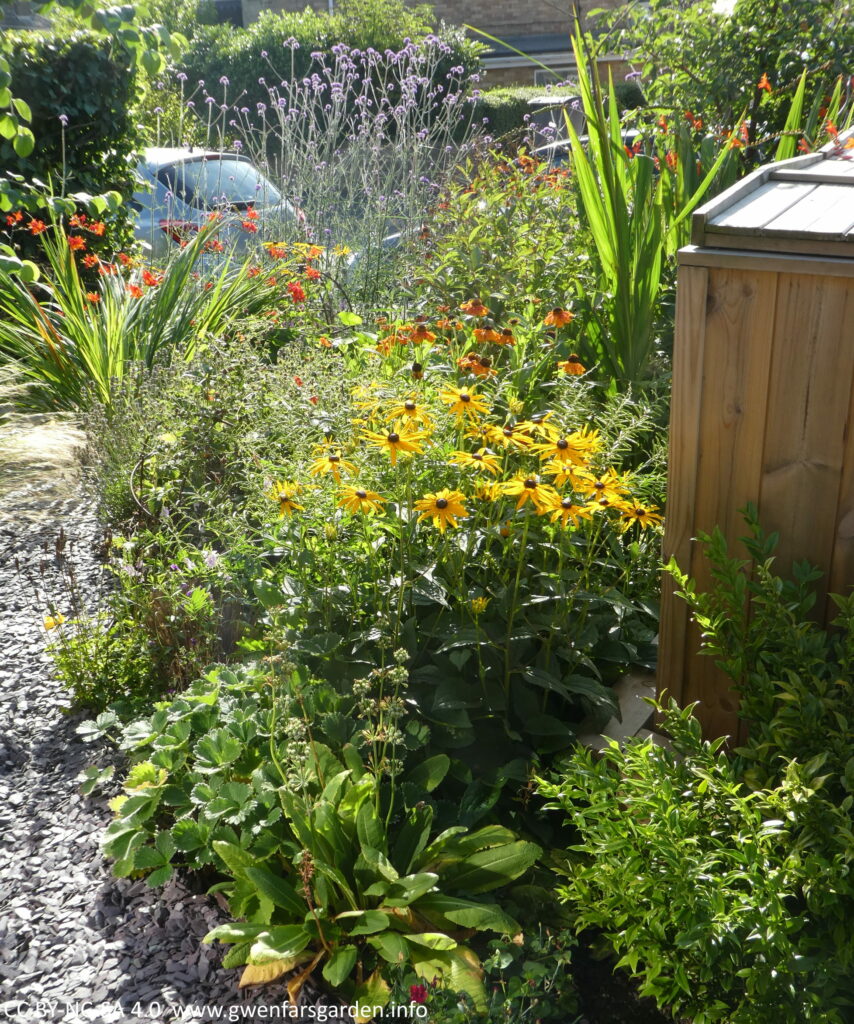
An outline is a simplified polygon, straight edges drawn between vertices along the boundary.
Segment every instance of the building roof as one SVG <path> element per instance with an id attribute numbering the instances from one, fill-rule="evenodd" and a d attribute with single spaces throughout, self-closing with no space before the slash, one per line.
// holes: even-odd
<path id="1" fill-rule="evenodd" d="M 534 56 L 546 53 L 564 52 L 571 53 L 570 33 L 549 33 L 507 37 L 499 43 L 490 43 L 490 47 L 484 57 L 501 57 L 511 55 L 519 56 L 515 51 L 520 51 L 524 54 Z"/>

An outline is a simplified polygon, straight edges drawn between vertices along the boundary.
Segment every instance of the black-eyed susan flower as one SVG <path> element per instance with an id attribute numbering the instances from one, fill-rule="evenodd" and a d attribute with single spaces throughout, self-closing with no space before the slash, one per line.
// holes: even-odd
<path id="1" fill-rule="evenodd" d="M 384 433 L 364 430 L 362 436 L 369 446 L 389 452 L 392 466 L 396 465 L 398 455 L 423 454 L 423 442 L 427 437 L 426 433 L 411 429 L 404 425 L 398 429 Z"/>
<path id="2" fill-rule="evenodd" d="M 643 529 L 662 523 L 662 517 L 657 511 L 657 505 L 643 505 L 634 500 L 624 504 L 621 513 L 621 529 L 626 530 L 636 523 Z"/>
<path id="3" fill-rule="evenodd" d="M 289 517 L 295 511 L 304 508 L 295 499 L 302 489 L 299 484 L 291 481 L 276 481 L 267 495 L 273 500 L 278 502 L 280 518 Z"/>
<path id="4" fill-rule="evenodd" d="M 399 402 L 390 409 L 386 417 L 387 420 L 398 420 L 415 424 L 419 423 L 429 428 L 432 424 L 431 417 L 423 405 L 413 396 Z"/>
<path id="5" fill-rule="evenodd" d="M 480 317 L 488 315 L 490 311 L 482 302 L 479 298 L 476 297 L 461 304 L 460 309 L 465 313 L 472 316 Z"/>
<path id="6" fill-rule="evenodd" d="M 581 472 L 578 475 L 577 489 L 586 495 L 592 500 L 606 499 L 611 503 L 619 501 L 628 493 L 628 489 L 624 481 L 613 468 L 609 468 L 606 472 L 597 476 L 593 473 Z"/>
<path id="7" fill-rule="evenodd" d="M 499 500 L 503 497 L 503 493 L 501 484 L 494 482 L 488 482 L 484 481 L 477 484 L 474 495 L 476 499 L 489 502 L 495 502 Z"/>
<path id="8" fill-rule="evenodd" d="M 421 380 L 423 377 L 424 369 L 423 364 L 417 362 L 413 362 L 410 368 L 410 374 L 413 380 Z"/>
<path id="9" fill-rule="evenodd" d="M 570 323 L 574 318 L 574 314 L 569 310 L 558 307 L 551 310 L 546 316 L 543 321 L 546 326 L 561 327 Z"/>
<path id="10" fill-rule="evenodd" d="M 576 504 L 571 497 L 559 497 L 557 502 L 550 509 L 550 517 L 552 522 L 560 522 L 564 528 L 570 523 L 574 526 L 578 526 L 583 519 L 592 519 L 592 512 L 588 506 Z"/>
<path id="11" fill-rule="evenodd" d="M 587 482 L 580 474 L 583 470 L 570 462 L 551 460 L 541 467 L 541 471 L 544 475 L 552 477 L 552 483 L 556 486 L 561 486 L 568 484 L 574 489 L 583 493 Z"/>
<path id="12" fill-rule="evenodd" d="M 558 496 L 556 491 L 551 485 L 544 483 L 538 475 L 522 473 L 501 485 L 502 493 L 517 499 L 516 508 L 521 509 L 529 500 L 533 504 L 538 514 L 546 514 L 553 505 Z"/>
<path id="13" fill-rule="evenodd" d="M 377 492 L 358 488 L 354 486 L 345 486 L 342 490 L 342 495 L 338 503 L 339 506 L 354 514 L 359 513 L 370 515 L 383 511 L 382 505 L 387 501 Z"/>
<path id="14" fill-rule="evenodd" d="M 559 361 L 557 364 L 559 371 L 571 376 L 580 376 L 587 372 L 577 354 L 573 353 L 564 361 Z"/>
<path id="15" fill-rule="evenodd" d="M 309 475 L 314 476 L 320 476 L 326 474 L 331 474 L 337 483 L 341 483 L 341 473 L 344 472 L 352 476 L 358 475 L 358 466 L 346 460 L 338 452 L 326 452 L 313 462 L 309 468 Z"/>
<path id="16" fill-rule="evenodd" d="M 585 466 L 587 459 L 587 451 L 582 447 L 577 447 L 571 438 L 558 436 L 549 438 L 545 442 L 534 445 L 531 449 L 532 453 L 537 454 L 541 460 L 551 460 L 559 462 L 571 463 L 577 466 Z"/>
<path id="17" fill-rule="evenodd" d="M 483 397 L 464 388 L 446 388 L 439 392 L 439 399 L 449 406 L 449 410 L 458 418 L 474 418 L 489 412 L 489 407 Z"/>
<path id="18" fill-rule="evenodd" d="M 522 430 L 518 426 L 508 425 L 501 427 L 490 425 L 481 433 L 489 445 L 499 446 L 504 448 L 523 449 L 529 448 L 532 443 L 531 438 Z M 467 436 L 479 436 L 471 433 Z"/>
<path id="19" fill-rule="evenodd" d="M 463 493 L 455 490 L 443 489 L 433 493 L 429 493 L 414 503 L 414 508 L 421 513 L 418 518 L 418 522 L 428 519 L 433 519 L 433 525 L 443 533 L 448 525 L 456 528 L 458 524 L 457 520 L 469 516 L 464 504 L 465 498 Z"/>
<path id="20" fill-rule="evenodd" d="M 66 622 L 65 616 L 60 613 L 56 613 L 55 615 L 49 615 L 44 617 L 43 622 L 44 628 L 49 631 L 54 629 L 62 625 Z"/>
<path id="21" fill-rule="evenodd" d="M 496 476 L 501 466 L 498 457 L 487 448 L 483 447 L 474 452 L 456 451 L 451 455 L 449 460 L 452 464 L 462 467 L 490 473 Z"/>

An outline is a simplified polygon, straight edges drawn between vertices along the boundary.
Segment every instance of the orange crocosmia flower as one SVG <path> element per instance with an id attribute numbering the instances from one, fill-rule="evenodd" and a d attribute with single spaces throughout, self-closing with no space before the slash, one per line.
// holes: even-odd
<path id="1" fill-rule="evenodd" d="M 161 279 L 154 274 L 147 270 L 144 270 L 142 274 L 142 280 L 145 285 L 149 287 L 156 287 L 161 283 Z"/>
<path id="2" fill-rule="evenodd" d="M 315 268 L 308 266 L 305 271 L 305 275 L 308 280 L 317 280 L 321 278 L 321 272 Z"/>
<path id="3" fill-rule="evenodd" d="M 764 90 L 771 94 L 772 90 L 772 87 L 769 81 L 766 73 L 763 73 L 760 78 L 757 84 L 756 88 L 759 90 Z"/>
<path id="4" fill-rule="evenodd" d="M 799 152 L 807 154 L 811 152 L 811 148 L 809 144 L 806 139 L 802 138 L 799 142 L 797 147 Z M 851 144 L 851 140 L 849 140 L 849 145 Z"/>
<path id="5" fill-rule="evenodd" d="M 329 348 L 333 347 L 332 343 L 329 338 L 325 336 L 321 336 L 318 341 L 318 344 L 322 347 Z"/>
<path id="6" fill-rule="evenodd" d="M 40 234 L 46 230 L 46 225 L 43 221 L 36 219 L 31 219 L 28 225 L 28 229 L 34 236 Z M 9 218 L 7 218 L 8 223 Z"/>
<path id="7" fill-rule="evenodd" d="M 252 208 L 246 209 L 246 219 L 250 220 L 254 220 L 258 219 L 258 212 Z"/>
<path id="8" fill-rule="evenodd" d="M 256 266 L 251 266 L 247 272 L 247 277 L 254 278 L 260 274 L 260 267 Z"/>
<path id="9" fill-rule="evenodd" d="M 269 245 L 267 248 L 267 252 L 270 257 L 277 260 L 285 258 L 287 255 L 287 250 L 283 247 L 273 245 Z"/>
<path id="10" fill-rule="evenodd" d="M 103 236 L 106 229 L 106 224 L 100 221 L 96 221 L 88 225 L 87 228 L 90 232 L 98 236 Z"/>
<path id="11" fill-rule="evenodd" d="M 324 251 L 323 247 L 315 245 L 311 245 L 308 250 L 306 257 L 307 259 L 312 260 L 317 258 L 322 255 Z"/>
<path id="12" fill-rule="evenodd" d="M 545 325 L 549 326 L 560 327 L 568 324 L 574 319 L 574 314 L 568 310 L 556 307 L 549 312 L 543 321 Z"/>
<path id="13" fill-rule="evenodd" d="M 118 261 L 123 265 L 127 267 L 133 265 L 133 259 L 127 253 L 121 252 L 117 254 Z"/>
<path id="14" fill-rule="evenodd" d="M 677 167 L 678 163 L 678 155 L 674 152 L 668 152 L 665 157 L 665 159 L 667 166 L 670 170 L 675 171 Z"/>
<path id="15" fill-rule="evenodd" d="M 97 304 L 101 301 L 101 297 L 99 293 L 95 292 L 87 292 L 86 297 L 89 302 L 93 304 Z"/>
<path id="16" fill-rule="evenodd" d="M 573 353 L 564 362 L 558 362 L 558 369 L 564 373 L 573 376 L 579 376 L 586 373 L 586 369 L 581 362 L 577 354 Z"/>
<path id="17" fill-rule="evenodd" d="M 474 298 L 464 303 L 460 306 L 461 311 L 469 315 L 479 317 L 487 315 L 490 311 L 481 301 L 479 298 Z"/>
<path id="18" fill-rule="evenodd" d="M 98 265 L 100 261 L 98 256 L 94 254 L 87 254 L 82 260 L 84 267 L 91 268 Z"/>
<path id="19" fill-rule="evenodd" d="M 68 243 L 69 247 L 72 251 L 77 250 L 85 250 L 86 246 L 86 242 L 82 237 L 76 236 L 68 236 Z"/>
<path id="20" fill-rule="evenodd" d="M 256 224 L 254 224 L 251 220 L 245 219 L 241 221 L 241 226 L 243 230 L 252 233 L 256 233 L 258 229 Z"/>
<path id="21" fill-rule="evenodd" d="M 119 271 L 117 266 L 114 264 L 106 264 L 100 263 L 98 267 L 98 273 L 102 276 L 109 276 L 118 275 Z"/>
<path id="22" fill-rule="evenodd" d="M 72 215 L 69 221 L 69 225 L 72 227 L 77 228 L 85 225 L 86 221 L 86 215 Z"/>
<path id="23" fill-rule="evenodd" d="M 130 294 L 132 298 L 137 299 L 141 298 L 143 294 L 143 290 L 138 286 L 134 284 L 128 284 L 126 290 Z"/>
<path id="24" fill-rule="evenodd" d="M 277 284 L 277 280 L 275 276 L 271 276 L 265 282 L 267 286 L 274 286 Z"/>

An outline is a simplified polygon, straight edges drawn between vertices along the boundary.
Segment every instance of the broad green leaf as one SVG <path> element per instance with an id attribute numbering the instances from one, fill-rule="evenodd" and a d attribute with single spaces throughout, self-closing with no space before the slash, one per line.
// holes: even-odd
<path id="1" fill-rule="evenodd" d="M 438 915 L 461 927 L 494 931 L 502 934 L 515 935 L 521 930 L 520 925 L 496 904 L 482 904 L 459 898 L 448 896 L 442 893 L 429 893 L 419 899 L 416 910 L 421 915 Z"/>
<path id="2" fill-rule="evenodd" d="M 32 122 L 32 114 L 30 106 L 28 105 L 26 101 L 19 97 L 14 97 L 12 100 L 12 104 L 18 115 L 20 117 L 28 122 Z"/>
<path id="3" fill-rule="evenodd" d="M 374 934 L 388 928 L 390 921 L 388 915 L 378 910 L 359 910 L 357 911 L 345 911 L 335 917 L 336 922 L 344 920 L 345 926 L 351 919 L 356 921 L 354 926 L 348 929 L 348 934 L 352 936 Z"/>
<path id="4" fill-rule="evenodd" d="M 368 938 L 368 944 L 378 951 L 385 960 L 392 964 L 404 963 L 408 956 L 408 947 L 402 935 L 398 932 L 388 930 Z"/>
<path id="5" fill-rule="evenodd" d="M 520 840 L 515 842 L 480 851 L 451 866 L 442 875 L 443 888 L 451 887 L 467 894 L 475 895 L 496 888 L 521 875 L 531 867 L 542 853 L 541 848 L 532 843 Z"/>
<path id="6" fill-rule="evenodd" d="M 337 948 L 322 969 L 323 976 L 329 984 L 336 988 L 342 984 L 350 974 L 356 963 L 358 952 L 355 946 L 350 945 Z"/>
<path id="7" fill-rule="evenodd" d="M 263 932 L 268 931 L 268 927 L 264 925 L 230 922 L 217 927 L 205 935 L 202 941 L 207 944 L 217 941 L 228 943 L 244 942 L 255 939 Z"/>
<path id="8" fill-rule="evenodd" d="M 438 754 L 424 760 L 413 768 L 405 777 L 406 781 L 420 787 L 428 792 L 432 792 L 444 779 L 450 767 L 450 758 L 444 754 Z"/>
<path id="9" fill-rule="evenodd" d="M 391 907 L 402 907 L 408 905 L 435 887 L 439 880 L 439 875 L 428 872 L 423 872 L 403 877 L 391 883 L 383 900 L 384 905 Z"/>
<path id="10" fill-rule="evenodd" d="M 383 978 L 378 969 L 361 985 L 357 987 L 353 997 L 353 1004 L 360 1009 L 355 1018 L 357 1024 L 368 1024 L 373 1015 L 373 1007 L 383 1007 L 388 1003 L 391 993 L 390 987 Z"/>
<path id="11" fill-rule="evenodd" d="M 22 158 L 28 157 L 32 152 L 35 146 L 35 138 L 31 130 L 19 124 L 17 128 L 17 133 L 14 140 L 13 145 L 16 154 Z"/>
<path id="12" fill-rule="evenodd" d="M 441 950 L 445 951 L 455 949 L 457 945 L 456 941 L 446 934 L 440 933 L 428 933 L 405 934 L 405 939 L 409 943 L 435 950 Z"/>
<path id="13" fill-rule="evenodd" d="M 276 926 L 260 933 L 253 942 L 250 952 L 249 962 L 253 964 L 265 963 L 275 959 L 281 960 L 293 957 L 301 953 L 310 943 L 311 937 L 302 924 L 294 925 Z"/>
<path id="14" fill-rule="evenodd" d="M 263 867 L 248 867 L 245 871 L 246 876 L 256 887 L 261 894 L 272 901 L 274 905 L 286 911 L 293 917 L 300 921 L 304 918 L 307 908 L 304 900 L 299 897 L 291 884 L 283 878 L 274 874 Z"/>

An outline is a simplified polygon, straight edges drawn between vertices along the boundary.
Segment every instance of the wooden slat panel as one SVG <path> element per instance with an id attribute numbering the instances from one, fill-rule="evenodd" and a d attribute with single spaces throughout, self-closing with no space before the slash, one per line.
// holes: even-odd
<path id="1" fill-rule="evenodd" d="M 756 229 L 765 225 L 803 198 L 816 188 L 815 184 L 796 182 L 772 182 L 768 181 L 743 198 L 729 206 L 708 221 L 706 231 L 710 233 L 718 229 L 734 228 L 740 230 Z"/>
<path id="2" fill-rule="evenodd" d="M 671 416 L 669 438 L 669 480 L 663 549 L 665 563 L 673 555 L 682 570 L 688 570 L 690 562 L 699 437 L 699 416 L 702 389 L 708 273 L 704 268 L 682 267 L 678 274 Z M 665 573 L 662 582 L 662 592 L 657 683 L 659 692 L 666 689 L 669 695 L 682 702 L 685 677 L 686 631 L 688 627 L 689 611 L 686 603 L 674 595 L 674 580 Z"/>
<path id="3" fill-rule="evenodd" d="M 786 274 L 790 273 L 848 278 L 854 278 L 854 260 L 828 259 L 816 256 L 785 253 L 772 254 L 741 250 L 730 250 L 701 247 L 690 245 L 679 250 L 678 259 L 680 266 L 722 267 L 745 270 L 759 270 Z M 854 238 L 848 251 L 854 256 Z"/>
<path id="4" fill-rule="evenodd" d="M 838 256 L 849 259 L 854 258 L 854 234 L 850 233 L 843 236 L 835 235 L 824 237 L 820 235 L 789 237 L 762 235 L 762 228 L 738 232 L 735 228 L 722 231 L 708 230 L 705 235 L 706 244 L 715 248 L 770 252 L 786 254 L 799 254 L 821 256 Z"/>
<path id="5" fill-rule="evenodd" d="M 764 225 L 764 230 L 771 232 L 782 231 L 807 234 L 824 233 L 843 234 L 854 225 L 854 181 L 849 185 L 821 184 L 797 203 L 791 206 L 782 214 Z"/>
<path id="6" fill-rule="evenodd" d="M 803 182 L 849 184 L 854 178 L 854 161 L 850 162 L 836 161 L 827 161 L 826 166 L 814 171 L 808 170 L 785 169 L 771 172 L 769 180 L 799 181 Z"/>
<path id="7" fill-rule="evenodd" d="M 851 390 L 847 413 L 841 426 L 845 445 L 842 459 L 843 464 L 835 522 L 834 548 L 828 583 L 828 592 L 847 594 L 854 585 L 854 374 L 849 383 Z M 839 328 L 840 349 L 854 347 L 854 281 L 846 282 L 845 306 L 840 315 Z M 826 619 L 831 622 L 836 614 L 835 604 L 828 600 L 825 612 Z"/>
<path id="8" fill-rule="evenodd" d="M 694 530 L 709 532 L 718 524 L 733 547 L 745 530 L 738 509 L 759 499 L 769 380 L 773 349 L 777 276 L 772 273 L 749 273 L 718 269 L 710 271 L 700 431 L 701 445 L 698 459 Z M 738 724 L 736 713 L 737 695 L 731 690 L 729 681 L 707 655 L 692 659 L 683 698 L 702 702 L 699 714 L 708 735 L 737 734 Z M 709 567 L 698 545 L 694 547 L 690 570 L 700 589 L 708 589 L 711 583 Z M 688 644 L 698 642 L 695 626 L 688 634 Z"/>
<path id="9" fill-rule="evenodd" d="M 854 365 L 854 348 L 851 323 L 854 281 L 789 275 L 779 278 L 775 351 L 770 380 L 759 516 L 765 529 L 780 531 L 776 571 L 789 577 L 793 560 L 807 559 L 828 573 L 832 562 L 837 510 Z M 826 578 L 820 584 L 815 617 L 823 618 Z"/>

